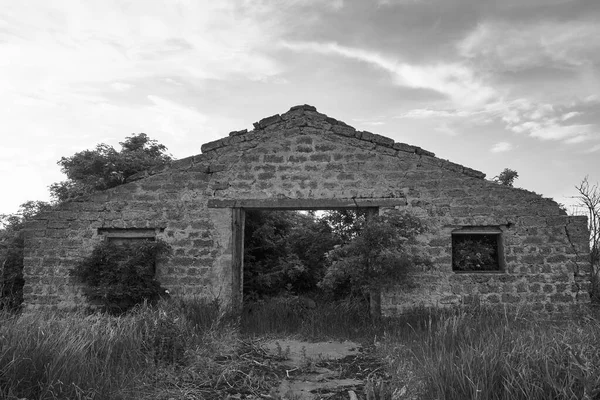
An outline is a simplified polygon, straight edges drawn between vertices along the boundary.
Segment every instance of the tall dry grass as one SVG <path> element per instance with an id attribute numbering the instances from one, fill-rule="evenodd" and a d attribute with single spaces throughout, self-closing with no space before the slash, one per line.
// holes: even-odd
<path id="1" fill-rule="evenodd" d="M 313 339 L 353 339 L 376 345 L 379 353 L 387 362 L 392 381 L 386 396 L 390 397 L 394 391 L 411 396 L 444 400 L 463 399 L 600 399 L 600 317 L 598 312 L 584 312 L 551 320 L 526 311 L 504 312 L 482 307 L 447 310 L 421 309 L 394 319 L 384 319 L 378 324 L 372 323 L 363 304 L 350 301 L 324 304 L 312 309 L 297 299 L 276 299 L 248 312 L 241 319 L 242 331 L 250 335 L 298 335 Z M 123 317 L 77 314 L 27 314 L 17 317 L 6 314 L 0 315 L 0 399 L 116 399 L 199 398 L 218 399 L 245 392 L 258 396 L 269 392 L 275 373 L 263 368 L 268 364 L 261 349 L 252 340 L 240 340 L 238 320 L 227 315 L 215 302 L 170 300 L 161 302 L 157 307 L 140 306 Z"/>
<path id="2" fill-rule="evenodd" d="M 161 385 L 157 376 L 170 377 L 176 368 L 182 368 L 206 357 L 210 358 L 237 339 L 234 327 L 225 319 L 217 304 L 200 301 L 185 302 L 172 300 L 162 302 L 158 307 L 140 306 L 125 316 L 117 317 L 102 314 L 88 315 L 81 313 L 34 313 L 17 316 L 6 314 L 0 314 L 0 398 L 11 399 L 125 399 L 138 398 L 147 388 Z"/>
<path id="3" fill-rule="evenodd" d="M 296 335 L 313 340 L 332 338 L 343 339 L 357 339 L 372 336 L 379 327 L 372 324 L 368 309 L 368 305 L 358 299 L 348 299 L 336 301 L 320 302 L 314 307 L 308 307 L 304 299 L 294 296 L 282 296 L 248 304 L 244 308 L 241 318 L 241 330 L 244 334 L 257 336 L 266 335 Z"/>
<path id="4" fill-rule="evenodd" d="M 115 393 L 127 389 L 128 383 L 135 380 L 136 372 L 144 369 L 151 361 L 146 355 L 140 345 L 143 341 L 144 333 L 135 320 L 126 318 L 116 318 L 95 315 L 89 316 L 78 314 L 63 315 L 57 314 L 31 314 L 18 317 L 0 316 L 0 338 L 2 345 L 0 352 L 0 392 L 4 398 L 50 399 L 67 398 L 81 399 L 86 398 L 114 398 Z"/>
<path id="5" fill-rule="evenodd" d="M 509 312 L 482 307 L 468 309 L 448 310 L 428 310 L 412 316 L 412 321 L 402 325 L 399 320 L 394 323 L 396 329 L 387 329 L 384 350 L 390 353 L 390 366 L 393 371 L 403 372 L 407 362 L 411 363 L 417 375 L 412 377 L 412 384 L 419 382 L 421 395 L 425 398 L 434 398 L 442 400 L 465 399 L 521 399 L 525 400 L 548 399 L 600 399 L 600 320 L 597 313 L 589 312 L 549 319 L 524 310 Z"/>

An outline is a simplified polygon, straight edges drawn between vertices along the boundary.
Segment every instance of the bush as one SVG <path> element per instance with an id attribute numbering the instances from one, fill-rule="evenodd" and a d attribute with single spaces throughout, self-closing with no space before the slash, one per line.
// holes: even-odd
<path id="1" fill-rule="evenodd" d="M 170 253 L 170 246 L 161 240 L 154 242 L 148 241 L 119 245 L 109 242 L 103 242 L 94 249 L 91 255 L 83 260 L 69 272 L 84 284 L 84 294 L 92 306 L 99 307 L 104 311 L 114 314 L 120 314 L 143 302 L 153 303 L 167 294 L 165 290 L 155 278 L 154 267 L 157 259 Z"/>
<path id="2" fill-rule="evenodd" d="M 23 288 L 24 284 L 23 273 L 23 254 L 24 242 L 22 232 L 17 232 L 13 237 L 9 237 L 4 244 L 0 258 L 0 310 L 5 310 L 13 312 L 18 311 L 21 307 L 23 300 Z"/>

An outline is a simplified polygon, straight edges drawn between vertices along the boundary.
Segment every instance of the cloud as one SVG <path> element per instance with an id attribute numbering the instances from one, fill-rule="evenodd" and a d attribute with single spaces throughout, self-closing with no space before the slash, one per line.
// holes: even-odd
<path id="1" fill-rule="evenodd" d="M 257 79 L 278 74 L 280 69 L 277 63 L 265 53 L 278 30 L 271 24 L 256 20 L 253 15 L 237 12 L 237 2 L 225 1 L 216 3 L 198 2 L 165 2 L 159 1 L 124 4 L 111 0 L 97 3 L 72 1 L 70 6 L 53 7 L 51 2 L 40 2 L 34 7 L 15 2 L 2 9 L 7 14 L 5 34 L 0 34 L 0 43 L 5 39 L 1 49 L 0 66 L 4 75 L 12 78 L 17 86 L 36 86 L 50 80 L 72 86 L 81 82 L 97 84 L 126 81 L 145 77 L 162 76 L 181 76 L 199 79 L 222 79 L 234 77 Z M 24 77 L 33 77 L 29 85 Z M 27 14 L 27 23 L 20 17 Z"/>
<path id="2" fill-rule="evenodd" d="M 393 58 L 371 51 L 353 47 L 343 46 L 333 42 L 296 42 L 282 41 L 279 45 L 283 48 L 299 52 L 310 52 L 331 55 L 336 55 L 366 63 L 391 74 L 394 82 L 400 86 L 429 89 L 442 93 L 450 99 L 453 103 L 462 107 L 470 107 L 481 106 L 493 98 L 496 94 L 494 89 L 486 85 L 476 77 L 473 71 L 465 65 L 458 63 L 440 62 L 436 64 L 418 65 L 398 61 Z"/>
<path id="3" fill-rule="evenodd" d="M 478 64 L 492 70 L 516 70 L 535 67 L 552 65 L 562 68 L 569 68 L 600 64 L 600 23 L 596 20 L 570 20 L 558 21 L 554 20 L 530 21 L 517 24 L 502 20 L 482 22 L 468 35 L 458 43 L 458 50 L 462 56 L 471 59 Z"/>
<path id="4" fill-rule="evenodd" d="M 570 32 L 561 32 L 553 37 L 552 31 L 578 26 L 570 23 L 546 22 L 528 26 L 511 25 L 507 22 L 484 22 L 458 42 L 459 56 L 452 61 L 440 59 L 432 63 L 409 63 L 383 52 L 362 48 L 342 45 L 335 42 L 303 41 L 281 41 L 280 46 L 288 50 L 336 56 L 361 62 L 388 73 L 393 83 L 399 86 L 432 90 L 444 95 L 448 101 L 439 103 L 438 107 L 410 109 L 394 117 L 404 119 L 424 119 L 435 118 L 443 121 L 436 130 L 445 134 L 456 135 L 455 124 L 449 120 L 459 120 L 463 128 L 490 124 L 500 120 L 507 130 L 543 140 L 562 141 L 569 144 L 585 142 L 592 136 L 597 124 L 582 122 L 588 114 L 585 107 L 586 100 L 573 96 L 560 97 L 552 93 L 552 85 L 528 93 L 524 88 L 505 86 L 496 79 L 498 70 L 527 68 L 551 62 L 566 68 L 585 68 L 600 59 L 595 53 L 596 47 L 600 50 L 600 45 L 593 44 L 589 46 L 579 43 L 581 39 L 589 40 L 597 33 L 600 38 L 600 25 L 590 22 Z M 505 30 L 511 41 L 501 35 Z M 502 147 L 493 147 L 498 151 L 507 151 Z"/>
<path id="5" fill-rule="evenodd" d="M 582 114 L 581 112 L 568 112 L 561 117 L 561 121 L 565 121 L 574 117 L 578 116 Z"/>
<path id="6" fill-rule="evenodd" d="M 148 113 L 154 121 L 159 130 L 176 138 L 181 139 L 192 133 L 192 131 L 206 125 L 208 121 L 208 117 L 190 107 L 185 106 L 161 97 L 153 95 L 146 96 L 152 103 Z"/>
<path id="7" fill-rule="evenodd" d="M 446 135 L 451 136 L 458 136 L 459 132 L 455 129 L 451 127 L 446 123 L 442 123 L 435 128 L 435 130 Z"/>
<path id="8" fill-rule="evenodd" d="M 490 150 L 491 152 L 496 153 L 506 152 L 512 149 L 513 147 L 511 143 L 507 142 L 497 142 Z"/>
<path id="9" fill-rule="evenodd" d="M 411 118 L 415 119 L 430 118 L 447 118 L 466 117 L 473 114 L 471 112 L 463 111 L 465 110 L 460 111 L 455 109 L 451 110 L 445 109 L 413 109 L 394 117 L 397 118 Z"/>
<path id="10" fill-rule="evenodd" d="M 572 119 L 583 114 L 581 111 L 569 111 L 569 108 L 562 105 L 556 105 L 545 103 L 537 103 L 524 98 L 520 98 L 506 104 L 506 108 L 502 112 L 501 118 L 504 122 L 508 129 L 516 133 L 527 134 L 532 137 L 547 140 L 561 140 L 571 144 L 583 142 L 592 134 L 595 128 L 594 124 L 577 124 L 571 123 Z M 578 107 L 583 109 L 584 104 L 580 102 L 571 105 L 571 108 Z"/>
<path id="11" fill-rule="evenodd" d="M 584 151 L 584 153 L 594 153 L 600 151 L 600 144 L 597 144 Z"/>
<path id="12" fill-rule="evenodd" d="M 132 88 L 133 86 L 133 85 L 125 83 L 119 82 L 115 82 L 110 85 L 115 91 L 126 91 Z"/>

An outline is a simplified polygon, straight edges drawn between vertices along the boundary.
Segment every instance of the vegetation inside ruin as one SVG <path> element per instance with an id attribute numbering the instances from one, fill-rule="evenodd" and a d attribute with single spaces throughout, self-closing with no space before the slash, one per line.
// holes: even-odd
<path id="1" fill-rule="evenodd" d="M 600 342 L 600 313 L 589 309 L 556 320 L 546 319 L 525 309 L 509 311 L 480 307 L 446 310 L 418 309 L 393 319 L 384 319 L 374 325 L 362 308 L 348 303 L 333 304 L 318 311 L 306 309 L 298 322 L 298 309 L 292 304 L 267 304 L 250 319 L 242 320 L 242 327 L 214 302 L 161 300 L 154 308 L 148 305 L 137 306 L 121 317 L 102 314 L 29 313 L 19 316 L 5 313 L 0 316 L 0 397 L 7 399 L 158 399 L 181 398 L 221 399 L 278 398 L 273 390 L 286 375 L 286 371 L 277 367 L 261 347 L 261 338 L 293 335 L 310 339 L 355 339 L 373 356 L 381 360 L 385 385 L 380 384 L 379 399 L 403 398 L 544 400 L 549 399 L 600 399 L 600 354 L 596 344 Z M 358 393 L 358 398 L 366 398 L 369 379 Z M 249 326 L 262 328 L 260 336 L 244 329 Z M 348 399 L 344 391 L 336 399 Z M 315 368 L 307 363 L 303 368 Z"/>
<path id="2" fill-rule="evenodd" d="M 155 266 L 160 259 L 170 254 L 171 248 L 167 243 L 161 240 L 155 241 L 144 241 L 128 242 L 117 244 L 110 241 L 103 241 L 97 245 L 89 256 L 80 261 L 69 273 L 83 283 L 83 292 L 91 306 L 112 314 L 121 314 L 144 302 L 154 303 L 167 294 L 165 290 L 156 279 Z"/>
<path id="3" fill-rule="evenodd" d="M 244 304 L 248 313 L 269 299 L 276 298 L 272 303 L 295 304 L 314 307 L 315 300 L 320 303 L 353 299 L 364 304 L 374 317 L 380 315 L 379 294 L 384 287 L 400 283 L 408 284 L 415 268 L 429 265 L 428 259 L 421 252 L 417 242 L 418 235 L 424 233 L 426 228 L 422 221 L 409 213 L 396 211 L 383 216 L 373 214 L 368 217 L 369 209 L 349 209 L 343 210 L 322 211 L 317 214 L 294 211 L 246 211 L 244 267 Z"/>
<path id="4" fill-rule="evenodd" d="M 475 235 L 461 234 L 452 236 L 452 266 L 455 271 L 475 272 L 480 271 L 496 271 L 500 269 L 498 246 L 498 235 L 485 235 L 479 234 Z"/>

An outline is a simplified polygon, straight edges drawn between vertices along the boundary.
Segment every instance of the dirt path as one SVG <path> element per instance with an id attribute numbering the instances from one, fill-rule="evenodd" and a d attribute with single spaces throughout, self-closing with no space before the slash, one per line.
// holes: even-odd
<path id="1" fill-rule="evenodd" d="M 266 341 L 262 345 L 265 350 L 278 361 L 276 363 L 285 371 L 285 375 L 277 389 L 277 395 L 283 399 L 294 400 L 307 400 L 326 399 L 330 400 L 353 399 L 353 395 L 359 394 L 358 398 L 366 398 L 361 394 L 366 391 L 378 392 L 387 379 L 382 361 L 374 356 L 368 349 L 364 349 L 357 343 L 347 341 L 343 342 L 332 341 L 315 343 L 296 340 L 283 339 Z"/>

